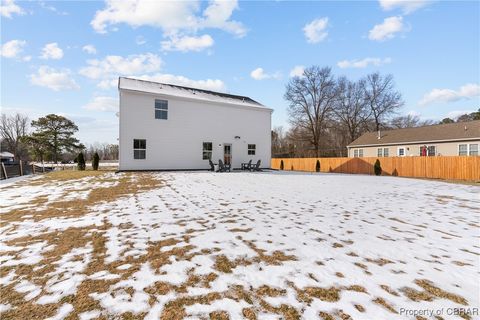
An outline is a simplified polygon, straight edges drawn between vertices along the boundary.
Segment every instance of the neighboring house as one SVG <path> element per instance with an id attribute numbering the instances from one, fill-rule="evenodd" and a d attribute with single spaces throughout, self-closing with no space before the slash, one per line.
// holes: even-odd
<path id="1" fill-rule="evenodd" d="M 480 134 L 480 120 L 476 121 L 464 122 L 409 128 L 366 133 L 347 146 L 349 157 L 370 157 L 415 156 L 435 156 L 439 155 L 446 156 L 479 156 Z"/>
<path id="2" fill-rule="evenodd" d="M 0 158 L 1 162 L 6 164 L 13 163 L 14 161 L 14 154 L 13 154 L 9 152 L 3 151 L 5 152 L 0 152 Z"/>
<path id="3" fill-rule="evenodd" d="M 209 158 L 215 163 L 220 159 L 234 168 L 240 168 L 242 163 L 247 163 L 250 159 L 254 163 L 261 159 L 261 167 L 269 168 L 271 159 L 271 116 L 272 110 L 247 97 L 167 84 L 121 77 L 118 84 L 120 100 L 119 120 L 120 124 L 119 141 L 119 170 L 160 170 L 209 169 Z"/>

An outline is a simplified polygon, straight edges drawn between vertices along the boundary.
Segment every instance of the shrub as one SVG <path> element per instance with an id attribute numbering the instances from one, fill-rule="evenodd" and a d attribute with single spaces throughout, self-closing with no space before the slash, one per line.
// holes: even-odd
<path id="1" fill-rule="evenodd" d="M 99 156 L 97 152 L 95 152 L 95 154 L 93 156 L 92 162 L 92 166 L 93 170 L 98 170 L 99 166 Z"/>
<path id="2" fill-rule="evenodd" d="M 317 160 L 316 165 L 316 172 L 320 172 L 320 164 L 319 160 Z"/>
<path id="3" fill-rule="evenodd" d="M 374 171 L 375 175 L 379 176 L 380 174 L 381 176 L 382 170 L 379 159 L 377 159 L 374 165 Z"/>
<path id="4" fill-rule="evenodd" d="M 280 170 L 284 170 L 284 163 L 282 159 L 280 165 Z"/>
<path id="5" fill-rule="evenodd" d="M 78 170 L 82 171 L 86 169 L 86 166 L 84 156 L 82 152 L 80 152 L 77 157 L 77 166 Z"/>

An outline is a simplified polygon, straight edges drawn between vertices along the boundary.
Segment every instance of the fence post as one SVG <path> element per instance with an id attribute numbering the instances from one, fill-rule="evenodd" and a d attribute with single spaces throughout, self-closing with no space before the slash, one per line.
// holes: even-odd
<path id="1" fill-rule="evenodd" d="M 3 162 L 2 161 L 1 165 L 3 173 L 4 173 L 5 179 L 9 179 L 8 178 L 7 174 L 6 169 Z"/>
<path id="2" fill-rule="evenodd" d="M 32 174 L 35 174 L 35 166 L 36 165 L 32 164 Z"/>
<path id="3" fill-rule="evenodd" d="M 22 160 L 19 160 L 19 170 L 20 176 L 23 176 L 23 169 Z"/>
<path id="4" fill-rule="evenodd" d="M 43 160 L 42 163 L 42 172 L 45 173 L 45 168 Z"/>

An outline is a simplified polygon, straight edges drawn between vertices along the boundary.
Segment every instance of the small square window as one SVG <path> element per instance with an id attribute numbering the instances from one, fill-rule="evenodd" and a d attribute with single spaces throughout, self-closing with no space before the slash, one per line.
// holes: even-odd
<path id="1" fill-rule="evenodd" d="M 464 156 L 468 155 L 468 145 L 466 144 L 459 144 L 459 148 L 458 151 L 459 149 L 458 155 L 460 156 Z"/>
<path id="2" fill-rule="evenodd" d="M 405 156 L 405 148 L 401 147 L 403 148 L 398 148 L 398 156 Z"/>
<path id="3" fill-rule="evenodd" d="M 359 149 L 358 156 L 359 157 L 363 157 L 363 149 Z"/>
<path id="4" fill-rule="evenodd" d="M 358 157 L 358 149 L 354 149 L 354 157 Z"/>
<path id="5" fill-rule="evenodd" d="M 383 153 L 383 149 L 382 148 L 378 148 L 377 151 L 377 157 L 382 157 Z"/>
<path id="6" fill-rule="evenodd" d="M 436 150 L 435 146 L 428 146 L 427 151 L 427 155 L 430 156 L 435 156 L 436 154 Z"/>
<path id="7" fill-rule="evenodd" d="M 388 157 L 389 155 L 389 148 L 384 148 L 383 151 L 383 155 L 384 157 Z"/>
<path id="8" fill-rule="evenodd" d="M 256 151 L 256 145 L 254 144 L 248 144 L 248 155 L 255 155 Z"/>

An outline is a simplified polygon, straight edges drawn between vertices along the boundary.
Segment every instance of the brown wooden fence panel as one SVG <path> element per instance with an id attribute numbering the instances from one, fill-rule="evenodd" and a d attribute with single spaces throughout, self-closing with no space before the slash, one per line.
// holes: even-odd
<path id="1" fill-rule="evenodd" d="M 274 169 L 280 169 L 283 161 L 283 169 L 287 170 L 315 172 L 317 167 L 317 160 L 320 164 L 320 172 L 326 172 L 360 174 L 374 174 L 373 166 L 376 160 L 379 159 L 382 169 L 382 175 L 391 175 L 396 176 L 441 179 L 480 181 L 480 156 L 449 156 L 419 157 L 393 157 L 379 158 L 374 157 L 364 158 L 273 158 L 270 165 Z"/>

